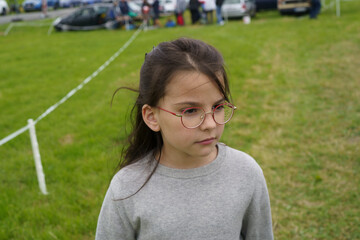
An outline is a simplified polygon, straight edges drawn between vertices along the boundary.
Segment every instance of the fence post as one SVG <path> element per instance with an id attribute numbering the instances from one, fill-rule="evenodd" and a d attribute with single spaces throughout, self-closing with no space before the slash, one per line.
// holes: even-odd
<path id="1" fill-rule="evenodd" d="M 340 13 L 341 15 L 340 10 L 340 0 L 336 0 L 336 13 L 337 17 L 340 17 Z"/>
<path id="2" fill-rule="evenodd" d="M 37 140 L 34 122 L 32 119 L 28 119 L 28 121 L 30 136 L 33 153 L 35 164 L 37 175 L 39 185 L 41 192 L 45 195 L 49 194 L 48 193 L 46 188 L 45 177 L 43 170 L 39 149 L 38 141 Z"/>

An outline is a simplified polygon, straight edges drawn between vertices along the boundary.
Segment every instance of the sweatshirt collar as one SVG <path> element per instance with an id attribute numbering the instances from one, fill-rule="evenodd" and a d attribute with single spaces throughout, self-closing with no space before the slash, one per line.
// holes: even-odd
<path id="1" fill-rule="evenodd" d="M 221 167 L 223 161 L 224 161 L 226 153 L 226 149 L 225 144 L 221 143 L 217 144 L 218 149 L 218 153 L 216 158 L 211 162 L 203 166 L 197 168 L 187 169 L 179 169 L 167 167 L 161 164 L 159 164 L 154 174 L 158 174 L 174 178 L 194 178 L 203 176 L 208 175 L 217 170 Z"/>

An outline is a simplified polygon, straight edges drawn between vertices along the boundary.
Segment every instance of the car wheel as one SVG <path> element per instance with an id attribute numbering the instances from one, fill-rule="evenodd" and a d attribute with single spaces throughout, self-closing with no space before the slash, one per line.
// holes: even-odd
<path id="1" fill-rule="evenodd" d="M 7 11 L 6 12 L 6 8 L 3 8 L 1 14 L 2 15 L 6 15 Z"/>

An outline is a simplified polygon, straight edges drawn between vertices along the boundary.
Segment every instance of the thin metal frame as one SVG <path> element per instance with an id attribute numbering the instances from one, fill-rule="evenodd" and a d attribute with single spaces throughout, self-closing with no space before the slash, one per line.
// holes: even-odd
<path id="1" fill-rule="evenodd" d="M 234 113 L 234 112 L 237 108 L 237 107 L 230 103 L 224 103 L 219 105 L 213 110 L 209 112 L 205 112 L 205 111 L 203 108 L 199 107 L 192 107 L 184 109 L 181 114 L 177 114 L 175 113 L 160 107 L 156 107 L 158 108 L 173 115 L 177 117 L 181 117 L 181 122 L 184 127 L 188 129 L 193 129 L 198 127 L 203 123 L 205 119 L 207 114 L 211 114 L 213 119 L 215 123 L 219 125 L 223 125 L 230 121 Z M 183 116 L 185 111 L 189 110 L 190 109 L 199 109 L 203 110 L 204 114 L 201 121 L 197 126 L 191 127 L 187 127 L 183 122 Z M 215 119 L 214 115 L 217 108 L 225 105 L 230 106 L 233 110 L 231 115 L 227 121 L 223 123 L 218 123 Z"/>

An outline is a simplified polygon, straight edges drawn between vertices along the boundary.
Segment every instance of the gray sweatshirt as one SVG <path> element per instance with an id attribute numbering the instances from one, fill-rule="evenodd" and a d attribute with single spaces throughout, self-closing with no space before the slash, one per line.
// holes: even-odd
<path id="1" fill-rule="evenodd" d="M 151 155 L 136 163 L 121 169 L 114 177 L 106 194 L 99 217 L 96 234 L 97 240 L 217 240 L 237 240 L 241 239 L 252 240 L 264 240 L 273 239 L 270 205 L 266 183 L 261 169 L 254 159 L 242 152 L 226 146 L 220 143 L 218 147 L 218 156 L 214 161 L 202 167 L 186 170 L 169 168 L 160 164 L 149 181 L 139 192 L 127 199 L 121 200 L 136 192 L 144 183 L 154 166 L 148 163 Z"/>

